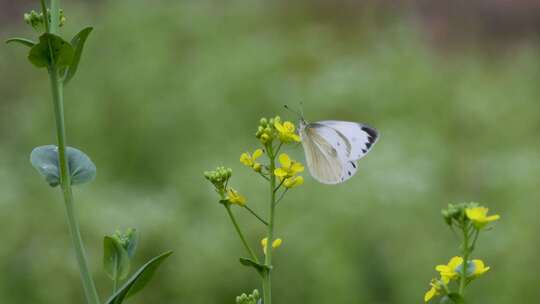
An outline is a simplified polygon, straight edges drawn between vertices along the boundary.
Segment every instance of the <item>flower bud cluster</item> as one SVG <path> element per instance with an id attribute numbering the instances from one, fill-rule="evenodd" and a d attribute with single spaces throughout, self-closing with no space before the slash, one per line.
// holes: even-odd
<path id="1" fill-rule="evenodd" d="M 264 117 L 260 119 L 259 124 L 257 131 L 255 135 L 261 142 L 263 144 L 271 143 L 275 138 L 276 136 L 275 122 L 280 122 L 281 120 L 282 119 L 278 116 L 273 117 L 275 118 L 269 118 L 271 119 L 264 118 Z"/>
<path id="2" fill-rule="evenodd" d="M 225 192 L 225 190 L 227 183 L 231 177 L 232 175 L 232 169 L 223 167 L 221 166 L 212 171 L 205 171 L 204 174 L 205 178 L 212 183 L 215 187 L 220 193 Z"/>
<path id="3" fill-rule="evenodd" d="M 45 29 L 44 22 L 44 17 L 42 12 L 39 13 L 33 10 L 32 9 L 29 13 L 25 13 L 24 16 L 24 22 L 31 26 L 36 30 L 38 31 L 42 31 Z M 64 14 L 64 10 L 60 9 L 59 22 L 59 26 L 62 27 L 65 23 L 66 19 Z M 47 18 L 49 22 L 51 18 L 51 16 L 50 9 L 47 9 Z"/>
<path id="4" fill-rule="evenodd" d="M 245 293 L 241 295 L 236 297 L 236 304 L 258 304 L 260 299 L 260 295 L 258 290 L 256 289 L 249 295 L 245 294 Z"/>

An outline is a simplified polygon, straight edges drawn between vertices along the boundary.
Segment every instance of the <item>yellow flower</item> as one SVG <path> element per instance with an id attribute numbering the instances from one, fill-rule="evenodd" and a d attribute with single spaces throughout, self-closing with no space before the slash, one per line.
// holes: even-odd
<path id="1" fill-rule="evenodd" d="M 472 262 L 474 266 L 474 270 L 472 274 L 473 277 L 478 277 L 490 270 L 490 267 L 486 267 L 483 261 L 478 259 L 474 259 L 476 260 L 472 260 Z"/>
<path id="2" fill-rule="evenodd" d="M 246 205 L 247 199 L 235 190 L 231 188 L 230 187 L 227 191 L 228 201 L 232 204 L 236 204 L 242 206 Z"/>
<path id="3" fill-rule="evenodd" d="M 247 153 L 242 153 L 240 157 L 240 162 L 245 165 L 251 168 L 257 172 L 260 172 L 262 168 L 261 164 L 256 162 L 256 159 L 263 155 L 263 149 L 258 149 L 254 151 L 252 155 L 246 152 Z"/>
<path id="4" fill-rule="evenodd" d="M 463 258 L 458 256 L 456 256 L 452 258 L 451 259 L 447 265 L 437 265 L 435 269 L 440 273 L 441 277 L 442 280 L 446 283 L 447 283 L 451 280 L 457 278 L 459 275 L 458 271 L 457 273 L 457 269 L 463 262 Z"/>
<path id="5" fill-rule="evenodd" d="M 276 119 L 275 123 L 274 121 L 274 126 L 278 132 L 280 140 L 283 142 L 300 142 L 301 140 L 299 136 L 295 133 L 295 128 L 294 124 L 288 121 L 285 121 L 282 125 L 280 121 L 281 120 Z"/>
<path id="6" fill-rule="evenodd" d="M 275 175 L 281 178 L 287 178 L 292 177 L 298 173 L 302 172 L 304 171 L 304 167 L 301 163 L 291 160 L 289 156 L 287 154 L 283 153 L 279 155 L 279 160 L 282 166 L 282 167 L 275 169 L 274 172 Z"/>
<path id="7" fill-rule="evenodd" d="M 272 248 L 275 249 L 279 248 L 282 244 L 282 239 L 278 238 L 272 242 Z M 268 237 L 267 239 L 266 237 L 261 240 L 261 245 L 263 249 L 264 254 L 266 255 L 266 249 L 268 242 Z"/>
<path id="8" fill-rule="evenodd" d="M 431 288 L 426 292 L 424 296 L 424 300 L 426 303 L 428 302 L 433 298 L 441 294 L 441 287 L 440 282 L 434 279 L 430 282 Z"/>
<path id="9" fill-rule="evenodd" d="M 285 186 L 287 188 L 293 188 L 302 185 L 304 182 L 304 178 L 301 176 L 292 176 L 294 177 L 286 178 L 283 182 L 283 186 Z M 283 178 L 280 178 L 280 180 L 283 180 Z"/>
<path id="10" fill-rule="evenodd" d="M 469 208 L 465 209 L 466 215 L 473 223 L 477 229 L 481 229 L 482 228 L 487 224 L 494 221 L 498 220 L 500 217 L 499 215 L 495 215 L 487 216 L 488 210 L 488 208 L 482 207 L 477 207 L 473 208 Z"/>

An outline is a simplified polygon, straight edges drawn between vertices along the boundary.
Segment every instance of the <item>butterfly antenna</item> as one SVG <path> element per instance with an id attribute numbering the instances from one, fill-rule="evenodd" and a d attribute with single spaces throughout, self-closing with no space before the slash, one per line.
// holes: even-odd
<path id="1" fill-rule="evenodd" d="M 284 108 L 296 115 L 301 119 L 303 119 L 303 115 L 299 112 L 292 109 L 287 105 L 284 105 Z"/>

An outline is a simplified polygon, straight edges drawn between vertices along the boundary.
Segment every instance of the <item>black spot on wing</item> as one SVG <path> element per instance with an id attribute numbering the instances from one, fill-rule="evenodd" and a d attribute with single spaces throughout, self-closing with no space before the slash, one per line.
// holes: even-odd
<path id="1" fill-rule="evenodd" d="M 348 171 L 348 175 L 351 176 L 352 175 L 350 171 Z"/>
<path id="2" fill-rule="evenodd" d="M 351 165 L 356 169 L 356 164 L 352 161 L 350 161 Z"/>
<path id="3" fill-rule="evenodd" d="M 378 132 L 374 129 L 369 127 L 363 126 L 361 129 L 369 135 L 368 138 L 369 143 L 373 144 L 375 142 L 378 137 Z"/>
<path id="4" fill-rule="evenodd" d="M 370 149 L 372 145 L 372 142 L 367 142 L 366 145 L 367 148 Z"/>
<path id="5" fill-rule="evenodd" d="M 362 149 L 362 151 L 364 154 L 368 152 L 367 151 L 366 149 Z"/>

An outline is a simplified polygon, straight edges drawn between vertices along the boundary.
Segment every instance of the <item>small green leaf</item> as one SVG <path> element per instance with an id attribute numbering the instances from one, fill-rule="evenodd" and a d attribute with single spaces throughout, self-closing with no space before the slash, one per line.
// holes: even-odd
<path id="1" fill-rule="evenodd" d="M 262 275 L 270 270 L 271 269 L 267 266 L 256 262 L 248 258 L 239 258 L 240 263 L 245 266 L 252 267 L 260 274 Z"/>
<path id="2" fill-rule="evenodd" d="M 44 177 L 48 184 L 52 187 L 58 186 L 60 183 L 60 175 L 58 149 L 55 145 L 47 145 L 35 148 L 31 153 L 30 160 L 33 167 Z M 96 175 L 96 167 L 86 154 L 79 150 L 71 147 L 67 147 L 66 152 L 68 160 L 68 165 L 71 178 L 71 184 L 74 185 L 81 184 L 92 181 Z"/>
<path id="3" fill-rule="evenodd" d="M 162 262 L 174 252 L 168 251 L 156 257 L 155 257 L 142 266 L 120 289 L 107 300 L 106 304 L 121 304 L 126 298 L 131 296 L 143 289 L 152 278 L 155 272 Z"/>
<path id="4" fill-rule="evenodd" d="M 7 41 L 5 42 L 8 43 L 18 43 L 20 44 L 31 48 L 32 47 L 36 44 L 34 41 L 28 39 L 16 37 L 5 40 Z"/>
<path id="5" fill-rule="evenodd" d="M 130 263 L 130 259 L 127 252 L 117 240 L 109 236 L 105 236 L 103 244 L 104 245 L 103 266 L 104 270 L 109 277 L 113 280 L 122 280 L 126 278 L 129 273 Z"/>
<path id="6" fill-rule="evenodd" d="M 79 64 L 84 46 L 87 39 L 89 35 L 93 29 L 92 27 L 87 27 L 79 32 L 72 40 L 71 43 L 74 49 L 74 54 L 73 59 L 71 63 L 67 69 L 64 79 L 64 83 L 66 84 L 72 79 L 76 72 Z"/>
<path id="7" fill-rule="evenodd" d="M 39 43 L 33 46 L 30 51 L 28 58 L 33 65 L 39 68 L 46 67 L 54 62 L 55 66 L 59 68 L 69 66 L 73 60 L 74 54 L 74 49 L 69 43 L 60 37 L 50 33 L 45 33 L 39 37 Z"/>

